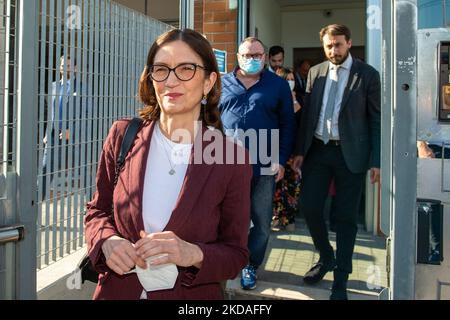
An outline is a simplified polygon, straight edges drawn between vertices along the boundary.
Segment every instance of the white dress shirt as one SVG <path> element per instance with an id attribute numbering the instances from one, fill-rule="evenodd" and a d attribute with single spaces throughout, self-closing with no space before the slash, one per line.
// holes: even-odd
<path id="1" fill-rule="evenodd" d="M 342 100 L 345 88 L 347 85 L 349 79 L 350 71 L 353 61 L 350 52 L 347 58 L 340 66 L 337 91 L 332 119 L 332 121 L 327 123 L 327 127 L 330 131 L 330 125 L 331 129 L 330 140 L 340 140 L 339 132 L 338 123 Z M 336 71 L 338 67 L 329 61 L 329 69 L 325 86 L 323 99 L 318 123 L 316 128 L 315 135 L 317 138 L 321 139 L 324 125 L 325 117 L 325 110 L 327 105 L 328 99 L 328 94 L 330 89 L 331 83 L 333 79 L 335 80 L 337 76 Z"/>

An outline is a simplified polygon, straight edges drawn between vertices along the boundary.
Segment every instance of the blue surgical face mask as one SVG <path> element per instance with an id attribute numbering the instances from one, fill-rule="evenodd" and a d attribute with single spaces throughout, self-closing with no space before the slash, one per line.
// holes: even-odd
<path id="1" fill-rule="evenodd" d="M 252 58 L 248 59 L 240 59 L 239 64 L 239 66 L 245 73 L 250 74 L 255 74 L 259 73 L 262 69 L 263 65 L 261 60 L 257 60 Z"/>

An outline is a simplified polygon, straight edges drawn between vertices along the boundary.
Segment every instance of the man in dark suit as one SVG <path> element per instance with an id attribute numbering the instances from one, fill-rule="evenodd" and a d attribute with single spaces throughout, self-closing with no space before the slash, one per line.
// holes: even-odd
<path id="1" fill-rule="evenodd" d="M 348 299 L 346 291 L 348 276 L 352 271 L 352 258 L 357 230 L 357 216 L 363 188 L 366 171 L 370 168 L 370 175 L 372 184 L 380 180 L 380 85 L 379 74 L 375 69 L 359 60 L 353 59 L 349 51 L 352 44 L 350 31 L 345 25 L 328 25 L 320 31 L 320 37 L 328 61 L 312 67 L 308 75 L 308 81 L 301 123 L 299 130 L 293 166 L 297 171 L 301 168 L 303 176 L 303 185 L 300 203 L 315 246 L 320 254 L 320 260 L 304 275 L 304 283 L 313 284 L 321 280 L 327 272 L 334 271 L 334 279 L 330 299 Z M 328 238 L 328 233 L 323 214 L 323 206 L 328 193 L 330 182 L 334 176 L 335 181 L 336 195 L 335 214 L 337 250 L 335 255 Z"/>
<path id="2" fill-rule="evenodd" d="M 295 85 L 294 92 L 295 90 L 296 99 L 302 107 L 304 103 L 304 99 L 306 92 L 307 81 L 308 73 L 311 67 L 311 62 L 305 58 L 304 60 L 300 60 L 298 64 L 296 64 L 294 73 L 295 77 Z M 297 125 L 299 128 L 301 121 L 302 109 L 295 113 Z"/>
<path id="3" fill-rule="evenodd" d="M 87 112 L 83 113 L 81 104 L 82 86 L 75 78 L 76 72 L 76 60 L 67 55 L 67 57 L 61 56 L 59 60 L 59 67 L 60 79 L 52 83 L 51 92 L 51 96 L 50 113 L 45 135 L 43 139 L 44 147 L 44 153 L 42 161 L 42 170 L 43 174 L 42 187 L 42 194 L 43 200 L 46 196 L 47 191 L 47 180 L 46 175 L 49 174 L 49 183 L 53 183 L 54 173 L 69 169 L 67 166 L 69 155 L 69 146 L 71 145 L 71 157 L 75 162 L 75 143 L 80 141 L 81 129 L 77 132 L 73 132 L 76 126 L 75 122 L 87 116 Z M 64 158 L 66 163 L 62 164 Z M 65 151 L 65 157 L 62 156 Z M 69 131 L 72 127 L 72 132 Z"/>
<path id="4" fill-rule="evenodd" d="M 295 68 L 295 89 L 297 101 L 302 105 L 303 105 L 306 92 L 307 79 L 308 73 L 311 67 L 311 63 L 308 59 L 304 59 L 299 61 Z"/>

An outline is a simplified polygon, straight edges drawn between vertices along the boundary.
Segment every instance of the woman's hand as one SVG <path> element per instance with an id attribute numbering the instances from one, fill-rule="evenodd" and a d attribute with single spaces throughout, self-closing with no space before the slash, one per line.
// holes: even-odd
<path id="1" fill-rule="evenodd" d="M 137 265 L 145 270 L 147 267 L 146 261 L 140 257 L 139 257 L 133 244 L 129 241 L 125 239 L 121 238 L 117 236 L 109 237 L 102 245 L 102 250 L 105 256 L 107 266 L 111 269 L 117 274 L 122 275 L 129 271 Z"/>
<path id="2" fill-rule="evenodd" d="M 141 230 L 141 239 L 135 243 L 135 248 L 139 256 L 144 260 L 149 257 L 161 254 L 165 254 L 165 255 L 150 262 L 151 265 L 159 265 L 169 263 L 173 263 L 182 267 L 187 267 L 194 266 L 200 269 L 203 259 L 203 253 L 199 246 L 185 241 L 181 239 L 171 231 L 153 233 L 149 234 Z"/>
<path id="3" fill-rule="evenodd" d="M 292 91 L 293 104 L 294 108 L 294 113 L 295 113 L 301 109 L 302 107 L 298 101 L 296 97 L 296 95 L 295 91 Z"/>

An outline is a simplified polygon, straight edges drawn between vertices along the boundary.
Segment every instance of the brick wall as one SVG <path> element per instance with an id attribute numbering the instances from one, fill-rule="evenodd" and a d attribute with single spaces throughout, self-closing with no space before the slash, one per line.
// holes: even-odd
<path id="1" fill-rule="evenodd" d="M 232 70 L 236 63 L 237 41 L 237 9 L 229 10 L 229 0 L 196 0 L 194 8 L 194 25 L 196 30 L 204 34 L 214 48 L 227 51 L 227 70 L 228 72 Z"/>

